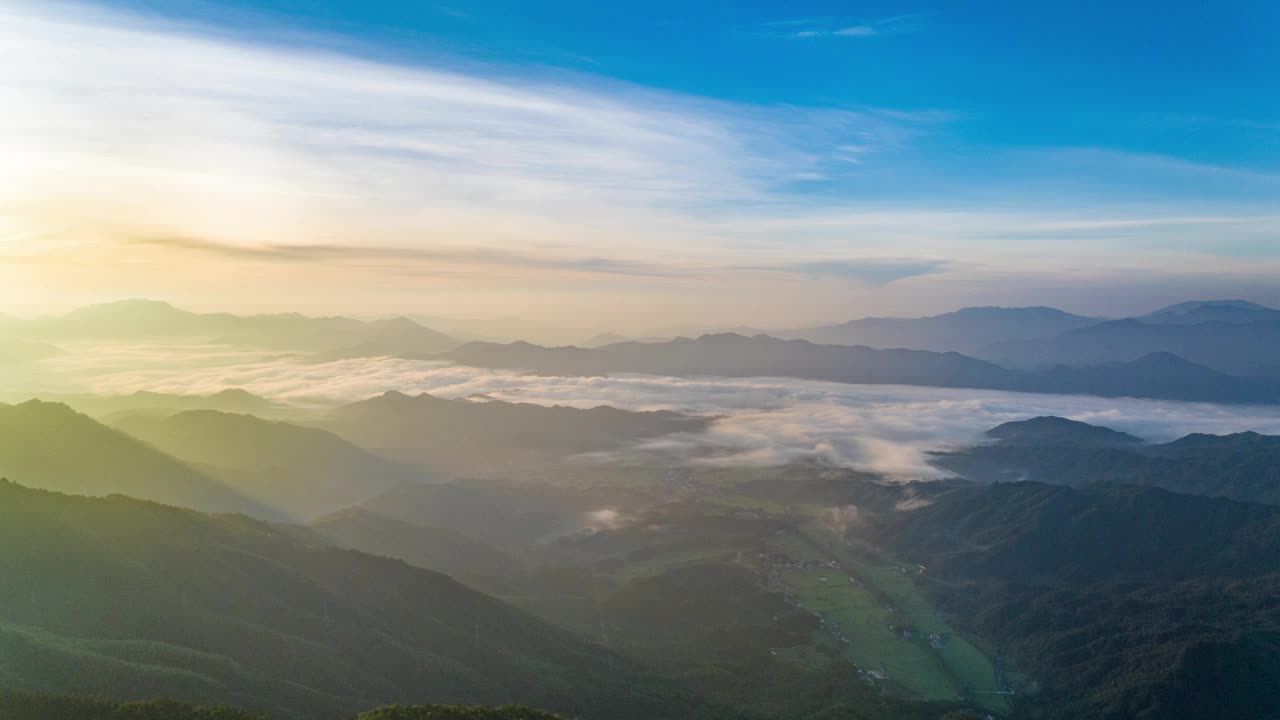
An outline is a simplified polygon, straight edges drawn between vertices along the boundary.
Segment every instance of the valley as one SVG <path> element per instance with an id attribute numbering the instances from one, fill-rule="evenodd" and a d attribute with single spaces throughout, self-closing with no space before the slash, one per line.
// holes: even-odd
<path id="1" fill-rule="evenodd" d="M 139 702 L 162 696 L 202 705 L 228 704 L 278 720 L 342 720 L 393 703 L 525 704 L 569 717 L 698 720 L 935 720 L 953 713 L 1004 720 L 1106 716 L 1112 707 L 1181 720 L 1197 718 L 1204 698 L 1179 689 L 1191 673 L 1203 693 L 1230 692 L 1239 667 L 1276 663 L 1280 616 L 1267 600 L 1279 574 L 1280 520 L 1274 490 L 1280 412 L 1267 407 L 759 377 L 551 374 L 389 356 L 310 360 L 231 346 L 200 362 L 182 346 L 164 351 L 187 367 L 171 371 L 135 351 L 107 345 L 100 357 L 46 355 L 27 364 L 47 371 L 73 361 L 98 364 L 85 384 L 0 406 L 0 459 L 6 539 L 0 567 L 13 582 L 0 596 L 0 686 L 31 693 L 21 703 L 72 703 L 85 694 Z M 146 389 L 105 396 L 91 389 L 121 382 L 122 362 Z M 1232 695 L 1242 713 L 1270 701 L 1265 686 Z M 199 393 L 182 394 L 163 378 L 198 378 Z M 367 391 L 403 379 L 406 390 Z M 235 378 L 250 378 L 249 389 L 224 387 Z"/>
<path id="2" fill-rule="evenodd" d="M 1043 2 L 336 0 L 0 0 L 0 720 L 1280 720 L 1280 29 L 1280 2 Z"/>

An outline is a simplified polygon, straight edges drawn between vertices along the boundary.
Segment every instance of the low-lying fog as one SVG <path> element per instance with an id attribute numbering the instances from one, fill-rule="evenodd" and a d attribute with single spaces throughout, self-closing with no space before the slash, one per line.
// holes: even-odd
<path id="1" fill-rule="evenodd" d="M 925 451 L 972 442 L 980 433 L 999 423 L 1039 415 L 1058 415 L 1120 429 L 1153 441 L 1166 441 L 1190 432 L 1226 433 L 1247 430 L 1280 434 L 1280 407 L 1220 405 L 1166 401 L 1030 394 L 922 387 L 855 385 L 777 378 L 681 378 L 654 376 L 548 377 L 395 358 L 362 358 L 314 364 L 297 355 L 203 346 L 94 345 L 68 345 L 66 354 L 7 375 L 6 390 L 11 399 L 35 392 L 83 392 L 125 394 L 140 390 L 185 394 L 205 394 L 238 387 L 271 398 L 309 407 L 355 402 L 390 390 L 458 398 L 482 394 L 499 400 L 588 407 L 605 404 L 632 410 L 669 410 L 720 417 L 705 434 L 666 436 L 596 460 L 692 457 L 720 464 L 771 464 L 814 455 L 835 463 L 890 474 L 927 477 L 938 473 L 925 462 Z"/>

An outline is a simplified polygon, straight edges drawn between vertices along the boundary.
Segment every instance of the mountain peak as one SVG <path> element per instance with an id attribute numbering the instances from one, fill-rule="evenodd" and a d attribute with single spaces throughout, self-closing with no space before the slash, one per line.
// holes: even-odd
<path id="1" fill-rule="evenodd" d="M 187 314 L 168 302 L 141 298 L 131 298 L 86 306 L 70 312 L 69 316 L 84 317 L 106 315 L 148 314 Z"/>
<path id="2" fill-rule="evenodd" d="M 1248 301 L 1236 299 L 1238 300 L 1216 300 L 1204 301 L 1200 300 L 1190 301 L 1175 304 L 1150 313 L 1150 315 L 1157 315 L 1167 313 L 1184 313 L 1202 308 L 1229 308 L 1251 310 L 1271 310 L 1272 308 Z"/>
<path id="3" fill-rule="evenodd" d="M 1280 310 L 1278 310 L 1245 300 L 1215 300 L 1211 301 L 1190 301 L 1172 305 L 1142 316 L 1143 321 L 1158 324 L 1191 325 L 1205 323 L 1226 323 L 1233 324 L 1280 321 Z"/>
<path id="4" fill-rule="evenodd" d="M 20 409 L 25 412 L 37 412 L 44 413 L 50 417 L 58 415 L 68 417 L 80 416 L 81 414 L 65 403 L 61 402 L 44 401 L 37 398 L 34 398 L 15 405 L 11 407 Z"/>
<path id="5" fill-rule="evenodd" d="M 1022 306 L 1016 307 L 994 306 L 969 306 L 950 312 L 931 317 L 935 318 L 998 317 L 1015 317 L 1022 316 L 1027 317 L 1042 316 L 1065 317 L 1080 317 L 1059 309 L 1047 306 Z"/>
<path id="6" fill-rule="evenodd" d="M 1007 444 L 1055 444 L 1107 446 L 1141 444 L 1143 440 L 1130 434 L 1104 427 L 1056 416 L 1041 416 L 1026 420 L 1006 422 L 986 432 L 986 436 Z"/>
<path id="7" fill-rule="evenodd" d="M 1174 353 L 1165 351 L 1158 351 L 1149 353 L 1131 361 L 1130 365 L 1142 367 L 1165 368 L 1197 368 L 1216 372 L 1206 367 L 1190 361 Z"/>
<path id="8" fill-rule="evenodd" d="M 1207 449 L 1211 448 L 1226 449 L 1256 446 L 1273 446 L 1280 443 L 1280 436 L 1265 435 L 1254 431 L 1244 431 L 1230 434 L 1221 435 L 1202 433 L 1191 433 L 1166 444 L 1161 447 L 1171 450 L 1178 450 Z"/>

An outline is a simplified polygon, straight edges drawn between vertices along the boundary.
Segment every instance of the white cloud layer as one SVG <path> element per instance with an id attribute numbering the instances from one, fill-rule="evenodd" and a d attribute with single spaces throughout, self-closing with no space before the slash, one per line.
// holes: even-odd
<path id="1" fill-rule="evenodd" d="M 634 410 L 669 410 L 719 417 L 705 433 L 670 435 L 594 460 L 688 459 L 714 464 L 776 464 L 812 457 L 855 468 L 910 477 L 932 477 L 939 473 L 925 462 L 927 451 L 968 443 L 995 424 L 1041 415 L 1058 415 L 1126 431 L 1152 441 L 1166 441 L 1190 432 L 1222 433 L 1249 430 L 1280 435 L 1280 407 L 1244 406 L 898 386 L 867 386 L 772 378 L 681 378 L 639 375 L 588 378 L 539 376 L 394 358 L 370 358 L 311 364 L 295 356 L 201 347 L 160 348 L 116 345 L 69 346 L 70 353 L 41 363 L 24 375 L 9 374 L 4 389 L 10 393 L 84 391 L 118 395 L 139 390 L 206 395 L 232 386 L 299 405 L 320 406 L 356 401 L 391 390 L 456 398 L 479 394 L 506 401 L 590 407 L 603 404 Z"/>

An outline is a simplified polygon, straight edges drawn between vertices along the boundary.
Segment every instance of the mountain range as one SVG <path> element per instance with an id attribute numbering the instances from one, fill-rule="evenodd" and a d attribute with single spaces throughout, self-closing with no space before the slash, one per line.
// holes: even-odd
<path id="1" fill-rule="evenodd" d="M 1229 494 L 1173 485 L 1169 468 L 1149 470 L 1160 482 L 1089 469 L 1071 483 L 938 481 L 900 484 L 817 464 L 767 469 L 561 466 L 511 479 L 489 477 L 425 483 L 416 469 L 384 487 L 365 479 L 405 467 L 326 431 L 208 410 L 125 416 L 114 430 L 56 404 L 29 403 L 15 416 L 52 446 L 75 447 L 86 433 L 107 434 L 75 467 L 55 467 L 69 477 L 117 457 L 112 483 L 122 485 L 148 463 L 164 457 L 173 494 L 210 467 L 273 468 L 254 481 L 314 477 L 317 489 L 349 476 L 360 489 L 351 506 L 298 525 L 273 525 L 235 515 L 212 516 L 121 497 L 92 500 L 0 484 L 0 686 L 138 699 L 167 695 L 202 703 L 228 703 L 281 718 L 339 718 L 387 702 L 527 703 L 587 718 L 938 718 L 951 708 L 900 682 L 906 658 L 931 651 L 927 641 L 868 628 L 851 639 L 843 613 L 825 577 L 852 591 L 876 582 L 866 617 L 896 606 L 906 619 L 945 618 L 954 628 L 937 660 L 975 668 L 974 646 L 995 658 L 1000 686 L 1016 689 L 1012 708 L 1036 717 L 1203 717 L 1206 691 L 1246 718 L 1275 699 L 1266 685 L 1234 686 L 1239 674 L 1280 672 L 1280 618 L 1272 601 L 1280 585 L 1280 507 L 1189 493 Z M 1228 436 L 1192 435 L 1156 446 L 1117 430 L 1043 416 L 998 426 L 973 451 L 1031 458 L 1078 457 L 1187 465 L 1185 477 L 1208 482 L 1211 468 L 1280 468 L 1276 438 L 1247 433 Z M 392 438 L 456 440 L 491 419 L 504 443 L 519 440 L 514 428 L 567 428 L 608 427 L 584 445 L 605 446 L 627 433 L 697 427 L 698 418 L 392 395 L 335 415 Z M 859 642 L 872 642 L 899 679 L 871 685 L 848 666 Z M 418 412 L 437 425 L 415 426 Z M 88 484 L 61 481 L 75 493 Z"/>
<path id="2" fill-rule="evenodd" d="M 1280 401 L 1280 388 L 1267 381 L 1231 376 L 1187 361 L 1166 352 L 1151 353 L 1128 362 L 1107 363 L 1086 367 L 1055 366 L 1031 370 L 1013 370 L 957 353 L 815 344 L 804 340 L 784 340 L 762 335 L 747 337 L 730 333 L 656 343 L 624 342 L 591 349 L 572 347 L 548 348 L 521 342 L 512 344 L 468 343 L 441 357 L 460 364 L 481 367 L 523 369 L 551 375 L 600 375 L 610 373 L 640 373 L 682 376 L 712 375 L 733 377 L 774 376 L 851 383 L 917 385 L 1048 393 L 1124 396 L 1236 403 L 1259 403 Z"/>
<path id="3" fill-rule="evenodd" d="M 1101 481 L 1157 487 L 1176 492 L 1222 497 L 1273 505 L 1280 504 L 1280 437 L 1248 432 L 1225 435 L 1191 434 L 1167 443 L 1148 444 L 1129 434 L 1066 419 L 1048 417 L 1004 424 L 987 432 L 985 437 L 994 441 L 959 450 L 931 454 L 934 464 L 976 481 L 1028 480 L 1081 487 Z"/>
<path id="4" fill-rule="evenodd" d="M 90 416 L 110 423 L 113 419 L 137 416 L 154 416 L 161 417 L 188 410 L 211 410 L 229 413 L 251 414 L 262 417 L 269 417 L 284 413 L 286 409 L 282 404 L 236 387 L 205 395 L 194 395 L 141 391 L 123 395 L 103 395 L 87 393 L 38 393 L 38 399 L 48 402 L 61 403 Z"/>
<path id="5" fill-rule="evenodd" d="M 121 419 L 113 424 L 116 428 L 206 473 L 293 520 L 306 520 L 347 508 L 402 484 L 440 480 L 424 472 L 378 456 L 324 430 L 257 418 L 253 415 L 225 413 L 212 410 L 191 410 L 164 417 L 137 415 Z"/>
<path id="6" fill-rule="evenodd" d="M 951 351 L 980 355 L 982 350 L 993 344 L 1044 338 L 1097 324 L 1103 319 L 1076 315 L 1047 307 L 971 307 L 940 315 L 917 318 L 885 317 L 868 317 L 838 324 L 793 330 L 783 330 L 766 333 L 784 339 L 801 339 L 820 344 L 847 345 L 863 345 L 875 348 L 902 348 L 942 352 Z"/>
<path id="7" fill-rule="evenodd" d="M 119 494 L 213 512 L 242 512 L 259 519 L 309 521 L 355 506 L 400 487 L 439 482 L 456 473 L 481 473 L 488 469 L 521 470 L 564 463 L 571 455 L 616 449 L 637 439 L 703 429 L 710 420 L 667 412 L 632 412 L 605 406 L 587 409 L 489 401 L 482 402 L 390 393 L 336 409 L 309 426 L 213 410 L 176 410 L 116 411 L 102 423 L 65 405 L 35 400 L 0 408 L 0 477 L 19 478 L 29 486 L 92 496 Z"/>
<path id="8" fill-rule="evenodd" d="M 1126 362 L 1154 352 L 1166 352 L 1225 373 L 1250 376 L 1280 364 L 1280 321 L 1268 320 L 1249 322 L 1216 321 L 1191 324 L 1149 321 L 1141 319 L 1126 319 L 1106 322 L 1054 336 L 1030 341 L 1014 341 L 993 345 L 981 353 L 983 357 L 1012 366 L 1029 367 L 1057 364 L 1079 366 L 1110 362 Z"/>
<path id="9" fill-rule="evenodd" d="M 0 477 L 21 478 L 28 485 L 72 494 L 95 495 L 121 494 L 215 512 L 241 512 L 263 518 L 281 518 L 279 512 L 226 483 L 118 430 L 112 429 L 63 405 L 32 400 L 16 405 L 0 405 Z"/>
<path id="10" fill-rule="evenodd" d="M 883 349 L 897 348 L 959 352 L 1011 367 L 1076 366 L 1132 361 L 1153 353 L 1168 352 L 1227 374 L 1257 375 L 1280 365 L 1280 310 L 1241 300 L 1181 302 L 1138 317 L 1111 319 L 1081 316 L 1046 307 L 973 307 L 931 317 L 913 318 L 865 318 L 840 324 L 797 330 L 779 330 L 766 333 L 784 339 L 803 339 L 822 344 L 863 345 Z"/>
<path id="11" fill-rule="evenodd" d="M 376 397 L 337 408 L 313 423 L 370 449 L 424 469 L 447 474 L 462 470 L 470 472 L 560 462 L 570 455 L 613 450 L 636 440 L 684 431 L 698 431 L 705 427 L 709 420 L 670 412 L 633 412 L 606 406 L 588 408 L 512 403 L 485 398 L 443 399 L 425 393 L 414 396 L 392 391 Z"/>
<path id="12" fill-rule="evenodd" d="M 0 325 L 0 332 L 10 337 L 52 341 L 87 340 L 171 341 L 215 343 L 312 353 L 326 353 L 333 356 L 414 352 L 440 352 L 456 346 L 458 342 L 448 336 L 403 317 L 368 321 L 342 317 L 309 317 L 294 313 L 242 316 L 225 313 L 193 313 L 159 301 L 133 299 L 85 307 L 62 316 L 10 320 Z"/>
<path id="13" fill-rule="evenodd" d="M 430 359 L 441 357 L 484 367 L 519 367 L 546 373 L 593 374 L 622 371 L 666 374 L 771 375 L 851 382 L 892 383 L 1230 402 L 1273 402 L 1280 394 L 1280 311 L 1240 300 L 1184 302 L 1134 318 L 1111 320 L 1076 315 L 1048 307 L 976 307 L 924 318 L 865 318 L 836 325 L 753 334 L 723 333 L 663 341 L 621 341 L 617 334 L 599 333 L 582 347 L 544 347 L 519 341 L 505 344 L 461 341 L 403 317 L 368 321 L 341 317 L 314 318 L 293 314 L 243 316 L 193 313 L 157 301 L 129 300 L 83 308 L 63 316 L 26 319 L 5 318 L 0 324 L 0 335 L 6 336 L 0 362 L 31 364 L 63 352 L 55 343 L 88 340 L 213 343 L 305 353 L 318 362 L 356 357 L 389 356 Z"/>

